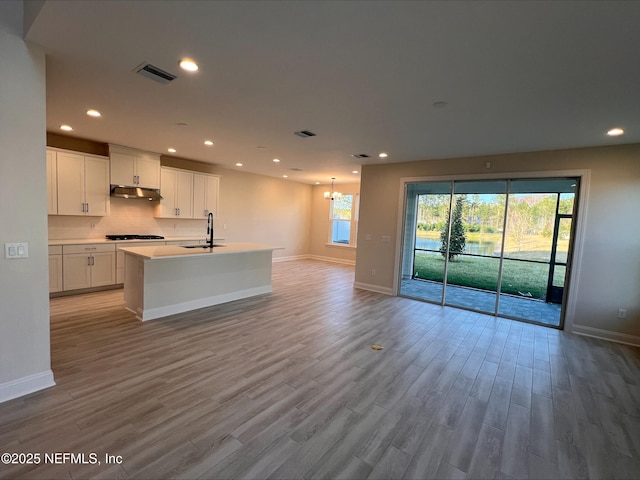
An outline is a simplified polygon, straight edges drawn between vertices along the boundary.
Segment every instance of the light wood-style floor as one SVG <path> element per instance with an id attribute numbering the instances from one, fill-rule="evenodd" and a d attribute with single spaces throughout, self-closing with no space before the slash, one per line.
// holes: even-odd
<path id="1" fill-rule="evenodd" d="M 0 405 L 0 452 L 97 453 L 101 465 L 55 464 L 28 466 L 0 465 L 0 478 L 247 478 L 251 479 L 348 478 L 457 478 L 640 478 L 640 350 L 504 319 L 353 289 L 353 267 L 306 260 L 274 264 L 274 293 L 142 324 L 123 308 L 121 290 L 51 300 L 52 361 L 57 387 Z M 103 456 L 122 456 L 122 464 L 105 465 Z M 375 342 L 385 348 L 377 352 L 369 347 Z"/>

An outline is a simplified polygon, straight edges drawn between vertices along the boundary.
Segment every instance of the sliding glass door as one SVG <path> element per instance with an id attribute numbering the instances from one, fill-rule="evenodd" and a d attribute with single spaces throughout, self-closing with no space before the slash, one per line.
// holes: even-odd
<path id="1" fill-rule="evenodd" d="M 570 250 L 578 178 L 545 178 L 481 181 L 421 182 L 407 185 L 402 270 L 401 295 L 433 302 L 557 327 L 561 327 L 562 309 Z"/>

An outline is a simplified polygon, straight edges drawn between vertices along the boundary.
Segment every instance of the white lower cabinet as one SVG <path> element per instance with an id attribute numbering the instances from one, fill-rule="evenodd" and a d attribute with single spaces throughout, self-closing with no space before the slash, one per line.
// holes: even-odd
<path id="1" fill-rule="evenodd" d="M 116 281 L 115 283 L 119 284 L 123 284 L 125 279 L 125 273 L 124 252 L 118 251 L 119 248 L 124 247 L 132 247 L 153 246 L 164 245 L 166 242 L 159 242 L 146 242 L 124 243 L 120 243 L 116 244 Z"/>
<path id="2" fill-rule="evenodd" d="M 52 293 L 63 291 L 63 277 L 62 254 L 62 246 L 49 246 L 49 292 Z"/>
<path id="3" fill-rule="evenodd" d="M 116 283 L 116 249 L 115 244 L 100 245 L 90 244 L 85 245 L 67 245 L 63 246 L 62 266 L 63 268 L 63 290 L 72 290 L 112 285 Z"/>

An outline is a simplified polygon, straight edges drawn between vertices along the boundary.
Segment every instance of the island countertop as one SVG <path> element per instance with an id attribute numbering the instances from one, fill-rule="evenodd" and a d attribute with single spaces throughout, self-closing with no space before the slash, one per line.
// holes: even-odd
<path id="1" fill-rule="evenodd" d="M 206 256 L 268 251 L 282 249 L 283 247 L 272 246 L 264 244 L 245 242 L 226 242 L 221 244 L 214 244 L 214 248 L 208 248 L 203 245 L 196 248 L 184 248 L 184 246 L 172 245 L 144 246 L 137 247 L 133 246 L 122 247 L 118 250 L 140 257 L 146 260 L 158 260 L 174 258 Z"/>

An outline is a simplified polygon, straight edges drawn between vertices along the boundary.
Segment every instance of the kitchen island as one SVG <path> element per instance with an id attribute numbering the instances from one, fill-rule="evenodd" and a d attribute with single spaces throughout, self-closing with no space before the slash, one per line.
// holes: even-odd
<path id="1" fill-rule="evenodd" d="M 138 318 L 144 321 L 271 292 L 272 253 L 277 247 L 254 243 L 230 243 L 210 247 L 187 248 L 173 245 L 159 246 L 126 247 L 118 249 L 125 253 L 125 269 L 124 292 L 126 308 L 136 314 Z"/>

